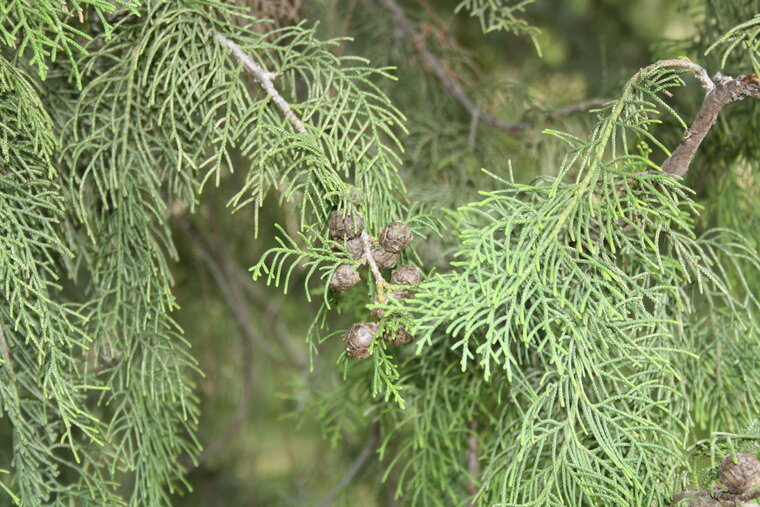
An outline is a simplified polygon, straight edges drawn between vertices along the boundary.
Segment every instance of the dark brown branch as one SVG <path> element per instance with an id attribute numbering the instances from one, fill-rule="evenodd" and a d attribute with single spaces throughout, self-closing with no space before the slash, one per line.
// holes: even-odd
<path id="1" fill-rule="evenodd" d="M 272 81 L 277 75 L 266 70 L 257 63 L 246 54 L 242 50 L 237 44 L 222 35 L 217 33 L 215 37 L 218 42 L 223 46 L 227 47 L 232 53 L 246 68 L 260 84 L 294 127 L 297 132 L 302 133 L 306 132 L 305 126 L 293 111 L 290 106 L 282 97 L 273 85 Z"/>
<path id="2" fill-rule="evenodd" d="M 707 89 L 707 93 L 699 112 L 690 128 L 686 130 L 679 145 L 669 158 L 664 161 L 661 167 L 664 172 L 682 178 L 688 170 L 698 148 L 712 126 L 716 121 L 721 110 L 728 104 L 749 97 L 760 99 L 760 80 L 754 75 L 735 78 L 716 75 L 715 82 L 705 79 L 706 73 L 701 67 L 691 64 L 699 68 L 701 72 L 697 71 L 698 78 Z M 669 60 L 665 63 L 672 63 L 680 60 Z"/>
<path id="3" fill-rule="evenodd" d="M 444 89 L 460 103 L 472 118 L 476 118 L 503 131 L 509 135 L 515 137 L 524 130 L 533 126 L 529 123 L 513 123 L 505 122 L 477 107 L 455 80 L 447 73 L 444 67 L 435 55 L 428 49 L 417 35 L 412 24 L 395 0 L 380 0 L 381 4 L 390 11 L 394 21 L 398 38 L 405 42 L 412 43 L 419 54 L 425 70 L 437 77 Z"/>

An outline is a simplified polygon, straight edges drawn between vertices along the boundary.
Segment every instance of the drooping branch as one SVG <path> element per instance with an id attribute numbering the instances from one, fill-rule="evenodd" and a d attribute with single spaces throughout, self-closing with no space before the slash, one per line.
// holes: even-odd
<path id="1" fill-rule="evenodd" d="M 685 60 L 667 60 L 663 62 L 668 66 L 678 66 L 694 70 L 697 78 L 707 91 L 704 101 L 691 127 L 686 130 L 679 145 L 661 166 L 663 171 L 678 177 L 683 177 L 688 170 L 698 148 L 712 126 L 717 120 L 719 114 L 725 106 L 733 102 L 749 97 L 760 99 L 760 80 L 756 74 L 734 78 L 717 74 L 714 81 L 709 79 L 705 70 L 700 66 Z"/>
<path id="2" fill-rule="evenodd" d="M 274 86 L 272 80 L 278 76 L 275 73 L 269 72 L 251 58 L 235 43 L 222 35 L 217 33 L 215 36 L 216 40 L 223 46 L 227 47 L 232 53 L 246 68 L 260 84 L 294 127 L 297 132 L 302 133 L 306 133 L 306 129 L 303 123 L 293 111 L 290 106 L 282 97 Z"/>

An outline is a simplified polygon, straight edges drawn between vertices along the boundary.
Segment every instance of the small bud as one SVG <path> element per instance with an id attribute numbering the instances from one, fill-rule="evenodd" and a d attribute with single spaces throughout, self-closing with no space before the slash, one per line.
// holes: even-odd
<path id="1" fill-rule="evenodd" d="M 341 264 L 334 272 L 330 281 L 329 286 L 332 289 L 344 292 L 352 288 L 358 284 L 361 278 L 360 275 L 352 265 L 348 264 Z"/>
<path id="2" fill-rule="evenodd" d="M 402 265 L 393 272 L 391 276 L 391 283 L 395 285 L 414 285 L 419 284 L 422 280 L 422 273 L 420 269 L 414 266 L 408 265 Z"/>
<path id="3" fill-rule="evenodd" d="M 388 252 L 396 253 L 400 252 L 409 245 L 413 238 L 413 234 L 410 228 L 405 224 L 399 221 L 393 221 L 382 229 L 379 240 L 384 250 Z"/>
<path id="4" fill-rule="evenodd" d="M 350 356 L 361 359 L 365 359 L 370 357 L 369 349 L 378 326 L 376 323 L 356 323 L 352 327 L 345 336 L 346 353 Z"/>
<path id="5" fill-rule="evenodd" d="M 360 235 L 364 228 L 364 220 L 362 216 L 357 213 L 344 212 L 335 210 L 330 216 L 327 223 L 329 232 L 333 239 L 343 240 L 347 240 L 355 238 Z"/>
<path id="6" fill-rule="evenodd" d="M 400 254 L 387 251 L 381 248 L 376 247 L 372 249 L 372 255 L 375 262 L 379 269 L 392 269 L 399 262 L 400 258 Z"/>
<path id="7" fill-rule="evenodd" d="M 739 494 L 746 493 L 760 488 L 760 462 L 754 454 L 740 452 L 735 455 L 729 454 L 720 465 L 718 471 L 720 481 L 730 493 Z"/>

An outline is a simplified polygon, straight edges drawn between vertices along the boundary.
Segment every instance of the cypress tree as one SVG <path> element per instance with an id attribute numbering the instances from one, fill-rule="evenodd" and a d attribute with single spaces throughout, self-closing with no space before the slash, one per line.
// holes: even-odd
<path id="1" fill-rule="evenodd" d="M 7 502 L 22 505 L 169 505 L 194 488 L 193 471 L 228 451 L 252 411 L 256 356 L 297 374 L 304 384 L 283 389 L 299 423 L 317 426 L 332 444 L 356 445 L 358 456 L 326 501 L 333 501 L 370 460 L 380 473 L 368 481 L 406 505 L 648 505 L 746 502 L 760 496 L 760 330 L 759 186 L 760 3 L 710 0 L 684 3 L 679 14 L 695 26 L 691 38 L 659 43 L 647 64 L 631 70 L 600 96 L 569 103 L 540 98 L 526 83 L 514 83 L 473 68 L 474 57 L 446 28 L 441 13 L 477 28 L 476 38 L 499 37 L 541 58 L 543 33 L 533 24 L 549 1 L 464 0 L 453 6 L 390 0 L 318 2 L 190 0 L 10 0 L 0 7 L 0 295 L 0 486 Z M 204 358 L 235 358 L 234 419 L 211 439 L 200 421 L 214 408 L 210 385 L 225 399 L 223 365 Z M 296 341 L 281 326 L 309 317 Z M 211 330 L 222 314 L 232 316 L 234 324 Z M 292 293 L 277 304 L 269 285 Z"/>

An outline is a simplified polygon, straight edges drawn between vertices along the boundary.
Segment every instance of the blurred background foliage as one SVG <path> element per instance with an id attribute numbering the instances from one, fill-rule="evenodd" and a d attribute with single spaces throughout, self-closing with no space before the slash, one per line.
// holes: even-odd
<path id="1" fill-rule="evenodd" d="M 278 25 L 319 22 L 320 37 L 350 37 L 334 51 L 369 58 L 373 66 L 396 66 L 397 81 L 378 83 L 408 119 L 402 175 L 411 201 L 454 207 L 476 199 L 478 191 L 490 189 L 494 182 L 480 168 L 505 176 L 510 159 L 516 180 L 526 182 L 541 174 L 554 175 L 565 148 L 540 132 L 544 127 L 579 133 L 587 131 L 594 114 L 584 111 L 555 115 L 558 110 L 590 100 L 617 96 L 622 84 L 640 68 L 661 57 L 691 56 L 714 73 L 720 56 L 701 57 L 712 36 L 732 26 L 712 26 L 708 35 L 702 23 L 712 6 L 695 8 L 688 2 L 589 0 L 541 1 L 526 4 L 524 18 L 539 30 L 540 57 L 529 37 L 500 32 L 483 35 L 478 20 L 453 10 L 458 2 L 439 0 L 407 0 L 399 3 L 418 26 L 425 45 L 445 62 L 448 70 L 481 108 L 507 121 L 532 123 L 528 131 L 514 137 L 480 122 L 473 145 L 469 115 L 421 64 L 414 47 L 401 41 L 391 14 L 375 0 L 245 0 L 253 15 L 272 18 Z M 341 340 L 328 340 L 311 359 L 304 338 L 318 308 L 301 291 L 304 273 L 295 273 L 286 297 L 279 289 L 251 282 L 248 270 L 274 242 L 273 222 L 293 226 L 297 218 L 271 196 L 264 206 L 258 238 L 253 237 L 253 214 L 249 208 L 233 214 L 223 212 L 228 199 L 240 185 L 241 172 L 224 176 L 219 188 L 206 190 L 204 205 L 193 215 L 185 215 L 175 221 L 179 262 L 172 266 L 179 306 L 176 318 L 187 333 L 204 376 L 200 381 L 201 413 L 199 440 L 205 444 L 200 466 L 189 475 L 194 491 L 176 500 L 177 505 L 404 505 L 394 498 L 394 477 L 381 481 L 384 468 L 366 450 L 376 436 L 350 401 L 370 394 L 343 380 L 335 362 L 341 351 Z M 723 163 L 712 154 L 709 137 L 690 176 L 704 202 L 742 193 L 741 181 L 704 168 Z M 426 267 L 445 266 L 453 245 L 453 233 L 415 241 Z M 740 216 L 716 206 L 702 217 L 706 223 L 735 226 L 746 232 L 757 231 L 757 207 Z M 698 85 L 679 89 L 674 101 L 685 118 L 692 117 L 702 98 Z M 319 393 L 345 389 L 346 406 L 328 406 Z M 343 329 L 358 319 L 350 313 L 331 316 L 330 329 Z M 661 134 L 674 148 L 682 132 L 676 125 L 665 125 Z M 751 104 L 739 104 L 731 114 L 747 114 Z M 340 430 L 329 421 L 341 418 Z"/>

